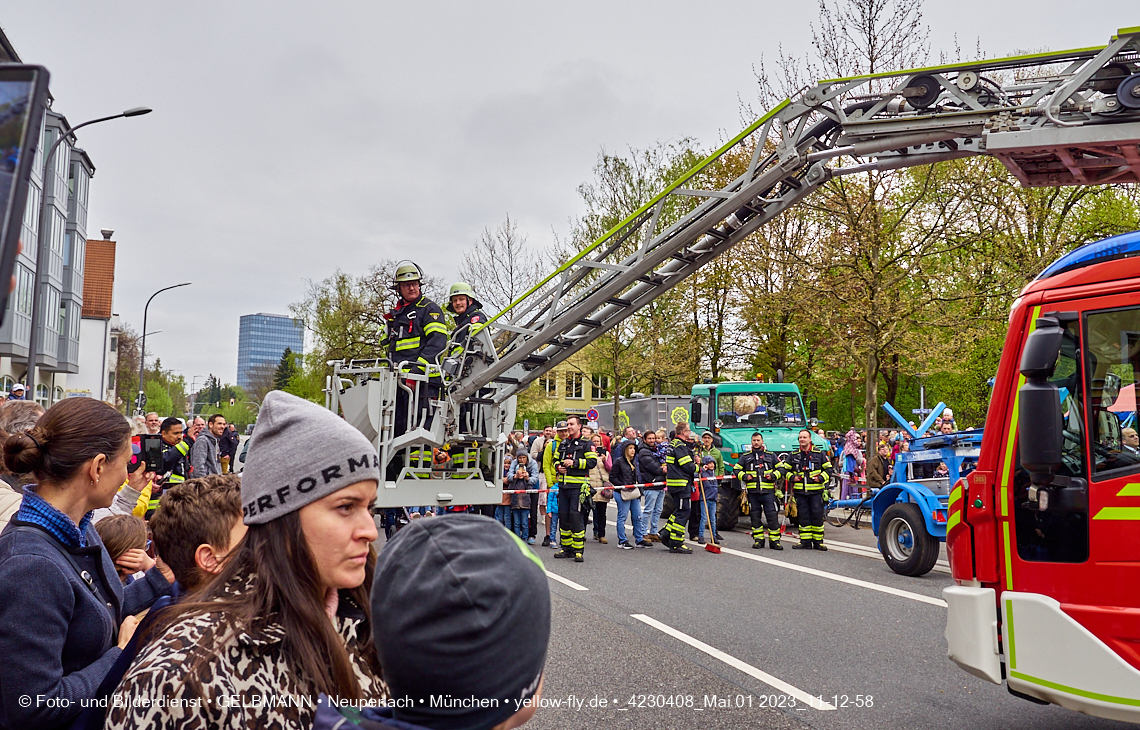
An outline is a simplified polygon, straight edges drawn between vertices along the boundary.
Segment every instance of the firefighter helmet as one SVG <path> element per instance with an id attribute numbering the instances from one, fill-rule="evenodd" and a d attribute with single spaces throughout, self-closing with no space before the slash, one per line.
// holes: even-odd
<path id="1" fill-rule="evenodd" d="M 397 289 L 400 283 L 418 281 L 422 281 L 422 273 L 419 267 L 414 262 L 408 261 L 404 261 L 399 264 L 394 275 L 392 285 L 392 289 Z"/>

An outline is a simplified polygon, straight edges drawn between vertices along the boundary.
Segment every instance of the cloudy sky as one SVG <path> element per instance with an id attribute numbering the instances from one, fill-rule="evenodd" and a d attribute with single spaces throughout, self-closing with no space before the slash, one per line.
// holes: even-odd
<path id="1" fill-rule="evenodd" d="M 575 187 L 589 178 L 600 149 L 615 151 L 691 136 L 710 146 L 742 128 L 740 102 L 756 99 L 753 65 L 783 49 L 796 55 L 808 51 L 815 3 L 758 1 L 458 2 L 159 0 L 4 0 L 0 25 L 25 61 L 49 67 L 56 107 L 72 124 L 139 105 L 155 108 L 150 116 L 112 121 L 80 132 L 80 143 L 95 161 L 88 234 L 112 227 L 118 247 L 115 311 L 138 330 L 146 297 L 161 287 L 187 280 L 194 285 L 162 295 L 151 305 L 148 350 L 191 380 L 209 373 L 234 382 L 239 315 L 257 312 L 283 313 L 303 296 L 307 280 L 324 278 L 336 270 L 363 271 L 378 259 L 412 257 L 431 273 L 452 279 L 462 252 L 509 212 L 534 244 L 549 243 L 581 209 Z M 1032 0 L 927 0 L 924 16 L 931 26 L 932 54 L 978 41 L 988 57 L 1030 48 L 1054 50 L 1104 44 L 1117 28 L 1140 23 L 1133 1 L 1100 0 L 1078 3 Z"/>

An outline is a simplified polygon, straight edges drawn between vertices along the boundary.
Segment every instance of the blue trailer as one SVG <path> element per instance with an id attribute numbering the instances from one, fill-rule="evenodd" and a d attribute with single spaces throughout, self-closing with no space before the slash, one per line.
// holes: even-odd
<path id="1" fill-rule="evenodd" d="M 946 540 L 947 506 L 953 485 L 976 467 L 982 439 L 983 429 L 922 437 L 946 404 L 940 403 L 916 430 L 889 403 L 882 406 L 911 438 L 910 451 L 899 453 L 886 485 L 864 498 L 830 501 L 826 508 L 829 514 L 838 509 L 864 509 L 870 504 L 873 531 L 878 538 L 879 549 L 890 568 L 897 573 L 909 576 L 922 576 L 934 567 L 940 552 L 939 544 Z M 940 462 L 948 468 L 945 476 L 933 475 Z"/>

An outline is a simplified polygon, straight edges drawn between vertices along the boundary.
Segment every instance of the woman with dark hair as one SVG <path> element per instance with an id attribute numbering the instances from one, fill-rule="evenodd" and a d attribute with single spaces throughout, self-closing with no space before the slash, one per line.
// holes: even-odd
<path id="1" fill-rule="evenodd" d="M 377 454 L 367 438 L 328 409 L 275 390 L 266 396 L 245 464 L 241 487 L 244 521 L 249 528 L 220 573 L 158 620 L 116 692 L 132 700 L 131 706 L 114 706 L 107 715 L 108 728 L 309 728 L 313 722 L 319 692 L 345 701 L 372 702 L 387 697 L 372 640 L 369 600 L 375 555 L 370 545 L 378 535 L 372 512 L 380 475 Z"/>
<path id="2" fill-rule="evenodd" d="M 20 508 L 0 536 L 0 671 L 0 727 L 66 728 L 81 711 L 81 701 L 95 698 L 98 687 L 137 627 L 135 616 L 171 590 L 172 576 L 165 576 L 160 566 L 148 570 L 143 578 L 124 588 L 91 520 L 94 509 L 108 507 L 126 479 L 130 445 L 130 429 L 123 417 L 107 404 L 90 399 L 72 397 L 52 406 L 29 431 L 10 435 L 3 443 L 4 463 L 13 473 L 33 473 L 36 483 L 25 486 Z"/>
<path id="3" fill-rule="evenodd" d="M 617 532 L 620 549 L 633 549 L 626 537 L 626 521 L 631 511 L 635 542 L 638 547 L 650 548 L 652 544 L 645 540 L 641 501 L 641 490 L 635 486 L 637 482 L 637 469 L 636 465 L 638 445 L 634 440 L 623 442 L 621 452 L 613 461 L 610 480 L 614 487 L 614 500 L 617 505 Z"/>

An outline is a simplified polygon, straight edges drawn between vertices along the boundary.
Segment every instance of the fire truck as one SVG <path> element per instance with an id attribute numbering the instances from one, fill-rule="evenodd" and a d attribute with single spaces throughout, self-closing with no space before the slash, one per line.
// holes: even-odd
<path id="1" fill-rule="evenodd" d="M 1006 343 L 996 378 L 977 468 L 954 485 L 948 501 L 947 550 L 956 585 L 943 591 L 948 607 L 946 635 L 951 659 L 965 670 L 994 683 L 1006 682 L 1011 693 L 1104 717 L 1140 723 L 1140 449 L 1135 442 L 1136 384 L 1140 379 L 1140 231 L 1088 244 L 1058 259 L 1025 288 L 1012 307 Z"/>
<path id="2" fill-rule="evenodd" d="M 499 503 L 506 435 L 513 426 L 517 393 L 774 218 L 839 176 L 931 164 L 983 155 L 997 158 L 1024 187 L 1140 183 L 1140 27 L 1120 29 L 1106 45 L 819 81 L 782 101 L 492 318 L 446 348 L 441 359 L 420 371 L 415 363 L 383 360 L 331 363 L 326 402 L 373 440 L 385 473 L 377 499 L 378 507 Z M 1083 247 L 1052 264 L 1015 302 L 977 469 L 954 486 L 948 502 L 948 544 L 957 586 L 947 589 L 949 656 L 967 671 L 1007 686 L 1015 694 L 1101 716 L 1140 721 L 1140 468 L 1121 414 L 1122 398 L 1133 399 L 1140 338 L 1140 238 L 1124 237 Z M 727 185 L 705 173 L 727 154 L 748 163 Z"/>

